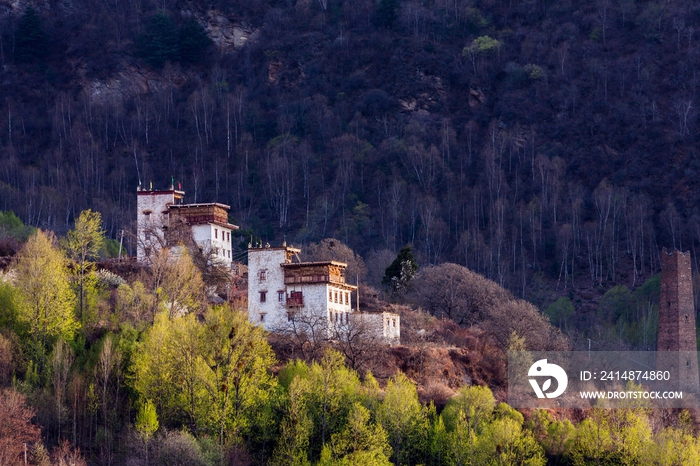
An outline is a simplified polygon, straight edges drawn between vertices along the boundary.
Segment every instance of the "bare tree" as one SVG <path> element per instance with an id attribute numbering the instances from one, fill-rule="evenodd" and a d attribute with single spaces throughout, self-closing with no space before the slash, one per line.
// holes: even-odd
<path id="1" fill-rule="evenodd" d="M 611 4 L 610 0 L 600 0 L 598 3 L 598 17 L 597 19 L 602 31 L 603 37 L 603 44 L 606 44 L 606 33 L 610 19 L 609 16 L 610 14 Z"/>
<path id="2" fill-rule="evenodd" d="M 299 357 L 306 361 L 317 360 L 323 353 L 328 346 L 333 335 L 328 318 L 324 313 L 304 308 L 293 312 L 289 312 L 287 321 L 278 323 L 272 330 L 278 336 L 281 343 L 288 348 L 291 354 L 296 357 Z"/>
<path id="3" fill-rule="evenodd" d="M 560 330 L 552 326 L 534 305 L 526 301 L 513 299 L 499 304 L 490 308 L 483 326 L 494 339 L 499 347 L 503 350 L 507 350 L 513 334 L 525 339 L 526 349 L 541 351 L 545 350 L 552 351 L 564 351 L 570 348 L 569 343 Z"/>
<path id="4" fill-rule="evenodd" d="M 40 429 L 31 423 L 31 419 L 35 416 L 35 411 L 25 405 L 25 396 L 19 392 L 13 389 L 5 389 L 0 394 L 0 429 L 0 464 L 19 464 L 21 454 L 26 443 L 41 442 Z"/>
<path id="5" fill-rule="evenodd" d="M 674 121 L 678 135 L 681 139 L 685 139 L 686 136 L 690 134 L 690 126 L 695 114 L 692 100 L 688 98 L 680 99 L 674 103 Z"/>
<path id="6" fill-rule="evenodd" d="M 104 443 L 102 449 L 103 459 L 103 463 L 110 464 L 112 447 L 110 442 L 111 438 L 108 428 L 108 413 L 116 411 L 116 407 L 112 404 L 109 398 L 110 388 L 114 384 L 113 380 L 120 368 L 121 364 L 121 352 L 116 348 L 111 335 L 105 338 L 95 370 L 95 376 L 101 400 L 103 420 Z"/>
<path id="7" fill-rule="evenodd" d="M 459 265 L 446 263 L 422 269 L 414 284 L 416 301 L 432 314 L 442 317 L 447 317 L 462 325 L 477 325 L 487 330 L 501 349 L 505 350 L 513 332 L 525 339 L 528 348 L 541 350 L 548 349 L 565 349 L 568 343 L 558 330 L 553 327 L 535 306 L 525 301 L 514 298 L 511 293 L 501 287 L 494 282 Z"/>
<path id="8" fill-rule="evenodd" d="M 64 404 L 63 405 L 68 382 L 68 378 L 72 364 L 74 360 L 74 356 L 70 347 L 63 340 L 59 340 L 55 346 L 53 351 L 52 362 L 52 382 L 54 390 L 58 422 L 58 433 L 57 438 L 61 440 L 61 429 L 63 420 Z"/>
<path id="9" fill-rule="evenodd" d="M 12 340 L 1 333 L 0 334 L 0 388 L 10 384 L 14 366 L 15 355 L 13 355 L 14 345 Z"/>
<path id="10" fill-rule="evenodd" d="M 360 373 L 365 372 L 377 359 L 381 357 L 381 352 L 377 349 L 383 345 L 381 331 L 374 327 L 367 321 L 363 319 L 357 314 L 339 314 L 339 322 L 332 323 L 333 346 L 337 349 L 345 356 L 346 362 L 350 367 Z"/>
<path id="11" fill-rule="evenodd" d="M 53 464 L 61 466 L 67 465 L 74 466 L 87 466 L 87 462 L 81 454 L 79 448 L 72 448 L 71 444 L 66 439 L 52 450 L 52 455 Z"/>
<path id="12" fill-rule="evenodd" d="M 414 297 L 415 302 L 436 317 L 449 318 L 461 325 L 473 325 L 483 320 L 489 307 L 502 300 L 511 298 L 510 293 L 502 289 L 492 281 L 460 265 L 449 263 L 444 263 L 436 266 L 432 266 L 421 269 L 414 281 Z"/>

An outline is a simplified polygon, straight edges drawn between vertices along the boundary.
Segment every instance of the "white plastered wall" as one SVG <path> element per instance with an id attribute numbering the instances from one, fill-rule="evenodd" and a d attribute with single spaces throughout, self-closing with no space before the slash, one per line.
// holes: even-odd
<path id="1" fill-rule="evenodd" d="M 193 238 L 195 242 L 202 251 L 207 253 L 211 251 L 215 252 L 215 256 L 222 261 L 229 263 L 231 262 L 231 246 L 230 235 L 232 230 L 215 224 L 203 224 L 201 225 L 193 225 L 192 230 Z"/>
<path id="2" fill-rule="evenodd" d="M 282 327 L 287 321 L 287 315 L 285 301 L 279 302 L 278 297 L 278 291 L 285 291 L 284 278 L 284 272 L 281 265 L 286 259 L 285 248 L 250 248 L 248 252 L 248 306 L 249 320 L 255 324 L 261 324 L 267 330 Z M 265 292 L 265 302 L 261 301 L 261 292 Z M 262 280 L 261 275 L 262 271 L 266 272 Z M 264 318 L 260 319 L 263 314 Z"/>
<path id="3" fill-rule="evenodd" d="M 168 205 L 175 203 L 175 197 L 173 192 L 161 192 L 157 193 L 141 191 L 137 193 L 137 234 L 138 238 L 137 247 L 137 260 L 142 263 L 149 263 L 149 257 L 158 251 L 164 242 L 164 237 L 163 226 L 169 224 Z"/>
<path id="4" fill-rule="evenodd" d="M 391 345 L 400 343 L 400 315 L 388 312 L 360 312 L 351 314 L 351 319 L 357 319 L 364 325 L 368 326 L 375 336 L 386 343 Z"/>

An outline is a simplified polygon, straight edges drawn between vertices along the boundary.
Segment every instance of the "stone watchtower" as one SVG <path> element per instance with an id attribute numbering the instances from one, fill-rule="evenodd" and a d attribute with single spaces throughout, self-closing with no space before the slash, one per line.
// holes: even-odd
<path id="1" fill-rule="evenodd" d="M 690 256 L 689 252 L 683 253 L 676 250 L 669 252 L 664 248 L 662 252 L 662 270 L 658 321 L 657 352 L 678 352 L 676 356 L 658 354 L 657 365 L 657 370 L 665 370 L 663 366 L 670 370 L 679 374 L 679 388 L 689 389 L 697 392 L 699 384 L 694 302 Z"/>

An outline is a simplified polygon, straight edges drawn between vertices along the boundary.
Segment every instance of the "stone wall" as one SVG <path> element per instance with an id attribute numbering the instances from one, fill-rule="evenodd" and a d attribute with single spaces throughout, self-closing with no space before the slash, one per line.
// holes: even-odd
<path id="1" fill-rule="evenodd" d="M 662 271 L 659 310 L 657 342 L 657 352 L 677 352 L 672 355 L 659 354 L 657 361 L 657 369 L 670 371 L 680 373 L 679 388 L 696 389 L 699 384 L 694 302 L 690 256 L 689 252 L 683 253 L 676 250 L 668 252 L 665 248 L 662 252 Z"/>

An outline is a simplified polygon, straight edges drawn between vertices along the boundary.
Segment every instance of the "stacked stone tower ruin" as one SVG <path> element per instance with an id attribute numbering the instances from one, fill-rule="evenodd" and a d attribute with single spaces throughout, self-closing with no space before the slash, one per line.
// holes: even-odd
<path id="1" fill-rule="evenodd" d="M 697 392 L 699 384 L 695 316 L 690 253 L 683 253 L 677 250 L 669 252 L 665 248 L 662 252 L 662 269 L 657 340 L 657 370 L 670 370 L 679 374 L 678 388 L 689 390 Z M 666 352 L 674 352 L 674 354 L 662 354 Z"/>

